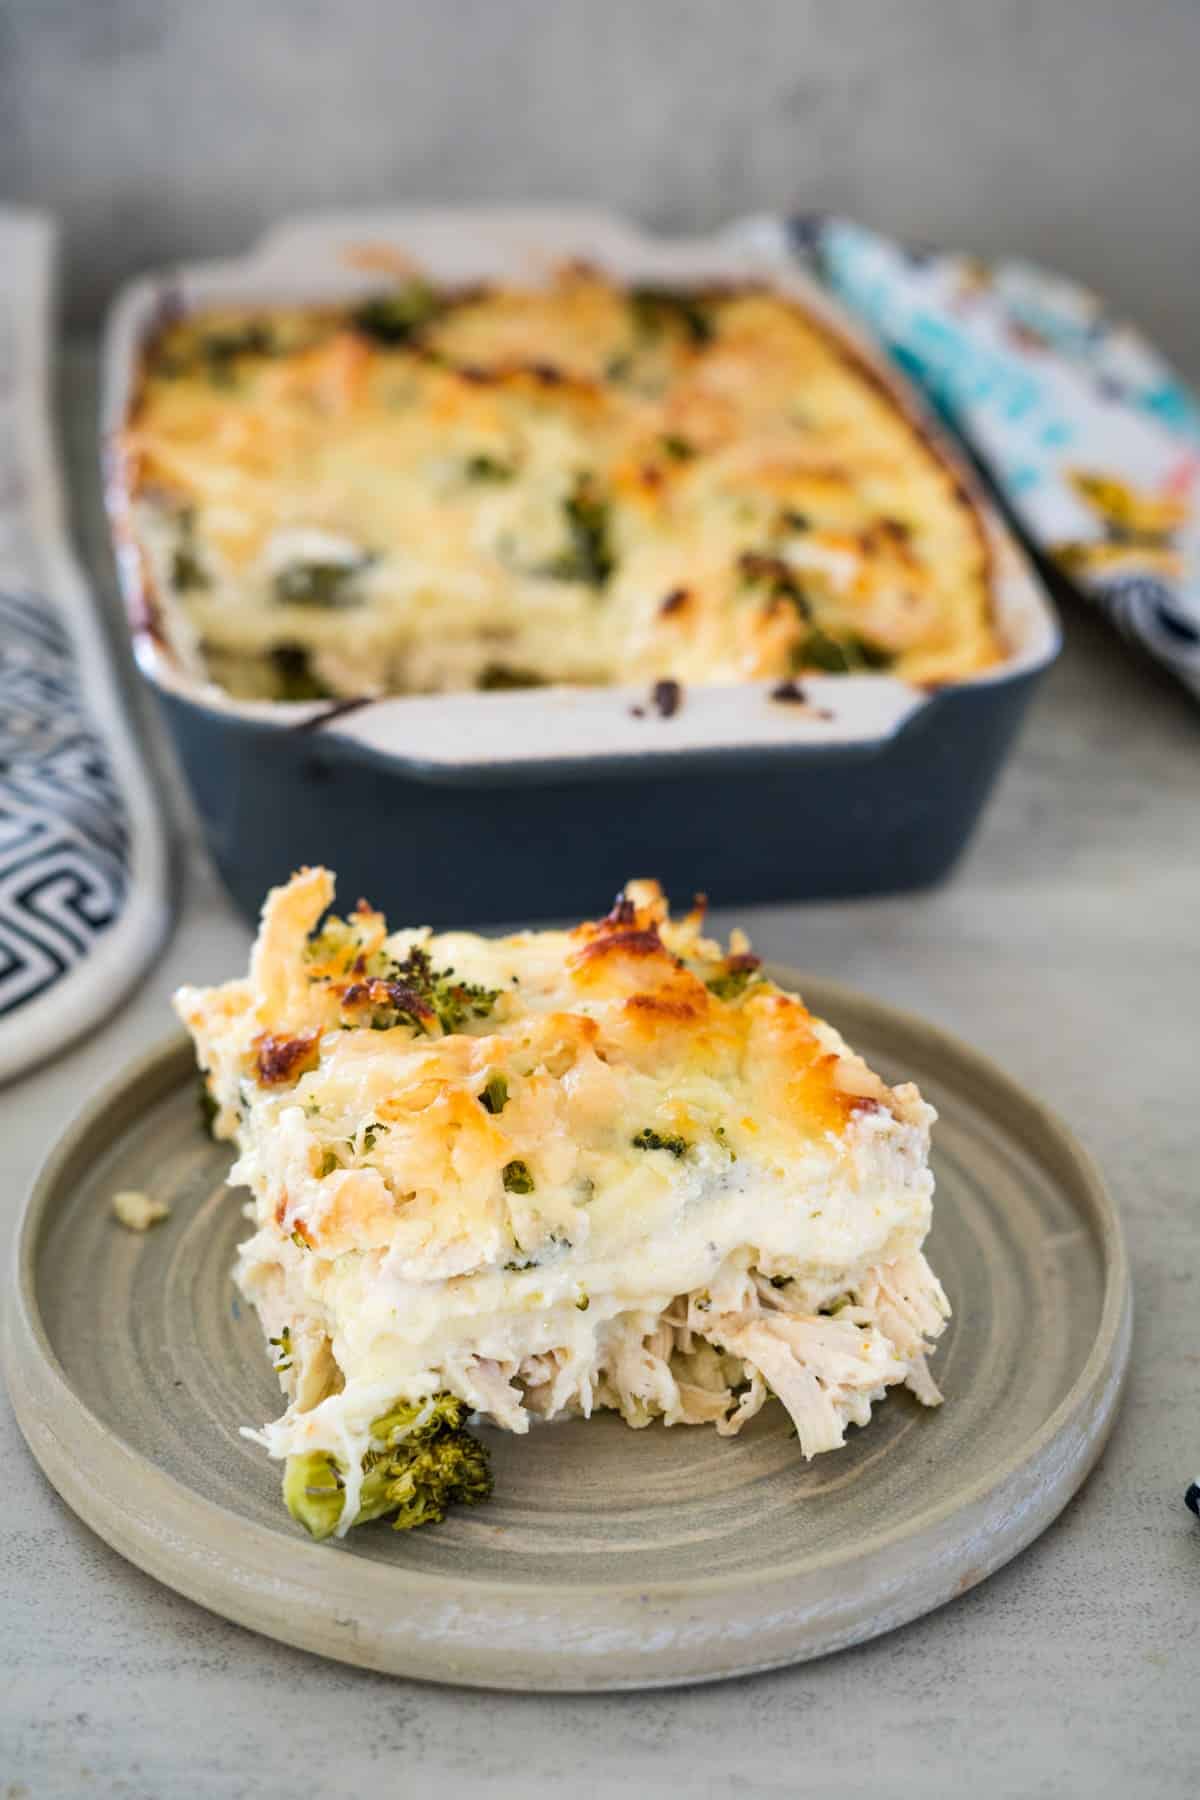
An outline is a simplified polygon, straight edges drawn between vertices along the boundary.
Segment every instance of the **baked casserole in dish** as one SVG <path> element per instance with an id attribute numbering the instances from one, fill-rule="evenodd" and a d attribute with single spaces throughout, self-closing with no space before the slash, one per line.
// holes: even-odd
<path id="1" fill-rule="evenodd" d="M 897 375 L 798 271 L 783 230 L 760 221 L 702 240 L 659 241 L 597 213 L 484 212 L 328 216 L 284 226 L 247 258 L 145 278 L 120 297 L 109 325 L 104 413 L 109 505 L 137 656 L 164 704 L 221 871 L 245 911 L 305 861 L 337 866 L 356 891 L 399 891 L 410 915 L 447 923 L 579 913 L 649 855 L 668 881 L 701 882 L 719 902 L 911 888 L 944 873 L 965 841 L 1034 683 L 1058 649 L 1054 617 L 1009 534 Z"/>
<path id="2" fill-rule="evenodd" d="M 144 579 L 180 659 L 237 697 L 293 699 L 672 679 L 691 684 L 882 668 L 913 681 L 961 679 L 995 664 L 1003 654 L 992 620 L 988 549 L 974 505 L 935 448 L 856 358 L 792 298 L 766 285 L 669 287 L 623 283 L 577 262 L 536 287 L 502 283 L 439 291 L 422 273 L 346 308 L 205 309 L 164 329 L 147 351 L 135 410 L 119 441 Z"/>

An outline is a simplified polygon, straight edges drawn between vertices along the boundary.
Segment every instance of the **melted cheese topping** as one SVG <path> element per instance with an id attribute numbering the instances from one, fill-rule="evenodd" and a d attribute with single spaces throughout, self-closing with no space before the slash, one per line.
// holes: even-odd
<path id="1" fill-rule="evenodd" d="M 886 668 L 916 681 L 961 678 L 1002 655 L 991 621 L 987 551 L 974 508 L 945 464 L 864 368 L 795 302 L 763 287 L 678 294 L 629 290 L 575 266 L 540 290 L 500 287 L 439 296 L 419 282 L 354 312 L 313 309 L 202 313 L 167 330 L 151 350 L 123 445 L 126 489 L 147 587 L 179 656 L 241 696 L 299 697 L 658 679 L 713 683 L 785 676 L 800 670 Z"/>
<path id="2" fill-rule="evenodd" d="M 711 1421 L 734 1431 L 774 1390 L 794 1412 L 804 1454 L 833 1447 L 893 1381 L 906 1381 L 930 1404 L 938 1398 L 923 1361 L 948 1309 L 920 1251 L 930 1220 L 932 1181 L 926 1162 L 931 1111 L 912 1086 L 890 1088 L 796 997 L 766 981 L 739 934 L 727 951 L 702 935 L 703 905 L 672 921 L 656 883 L 632 882 L 604 920 L 491 941 L 464 933 L 394 932 L 367 906 L 313 934 L 334 895 L 332 877 L 307 869 L 268 899 L 248 978 L 176 996 L 217 1107 L 216 1130 L 241 1148 L 231 1179 L 251 1188 L 256 1231 L 240 1252 L 238 1278 L 277 1342 L 287 1326 L 289 1411 L 262 1435 L 274 1455 L 325 1448 L 356 1472 L 374 1419 L 395 1402 L 449 1390 L 509 1429 L 526 1430 L 530 1418 L 617 1405 L 630 1423 Z"/>

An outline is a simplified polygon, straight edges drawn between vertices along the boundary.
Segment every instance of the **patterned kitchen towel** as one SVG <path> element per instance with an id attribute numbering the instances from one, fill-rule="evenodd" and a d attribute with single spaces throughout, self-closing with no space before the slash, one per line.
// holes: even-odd
<path id="1" fill-rule="evenodd" d="M 789 241 L 831 291 L 885 347 L 979 457 L 1031 543 L 1131 636 L 1200 697 L 1200 402 L 1133 326 L 1108 314 L 1096 294 L 1022 261 L 984 263 L 964 255 L 914 250 L 839 217 L 791 220 Z"/>
<path id="2" fill-rule="evenodd" d="M 105 1019 L 155 956 L 169 924 L 167 857 L 163 828 L 116 689 L 110 656 L 89 591 L 64 535 L 61 494 L 50 429 L 49 388 L 55 234 L 47 219 L 0 209 L 0 1082 L 19 1075 Z"/>

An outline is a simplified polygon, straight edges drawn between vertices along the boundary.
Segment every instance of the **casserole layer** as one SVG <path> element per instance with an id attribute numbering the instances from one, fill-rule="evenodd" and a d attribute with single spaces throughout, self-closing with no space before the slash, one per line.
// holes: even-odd
<path id="1" fill-rule="evenodd" d="M 162 628 L 184 665 L 241 697 L 297 698 L 665 679 L 721 683 L 822 671 L 885 669 L 918 682 L 957 679 L 989 667 L 1002 655 L 991 618 L 988 552 L 974 506 L 942 459 L 864 366 L 794 300 L 763 285 L 680 290 L 628 287 L 574 264 L 544 286 L 436 290 L 419 278 L 358 307 L 203 311 L 165 329 L 147 351 L 135 407 L 120 442 L 131 533 Z"/>

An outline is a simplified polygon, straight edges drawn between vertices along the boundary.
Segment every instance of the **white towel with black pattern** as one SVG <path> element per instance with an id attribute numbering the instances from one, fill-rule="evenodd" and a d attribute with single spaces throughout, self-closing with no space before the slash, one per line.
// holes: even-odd
<path id="1" fill-rule="evenodd" d="M 117 695 L 110 653 L 90 593 L 65 538 L 61 494 L 48 415 L 55 236 L 51 224 L 37 215 L 0 210 L 0 1080 L 9 1080 L 70 1044 L 108 1015 L 149 963 L 163 939 L 169 920 L 166 847 L 157 809 Z"/>

